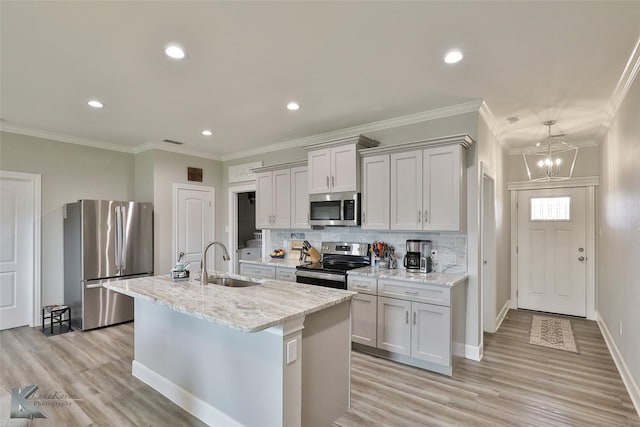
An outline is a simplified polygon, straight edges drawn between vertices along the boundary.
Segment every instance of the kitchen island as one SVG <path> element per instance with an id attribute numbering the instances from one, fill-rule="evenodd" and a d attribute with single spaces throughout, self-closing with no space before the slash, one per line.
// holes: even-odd
<path id="1" fill-rule="evenodd" d="M 104 287 L 135 298 L 134 355 L 132 374 L 211 426 L 327 426 L 349 409 L 350 365 L 350 305 L 353 292 L 272 280 L 254 280 L 261 283 L 255 286 L 235 288 L 211 284 L 203 286 L 196 280 L 175 282 L 167 276 L 156 276 L 107 283 Z M 217 276 L 241 278 L 230 273 Z"/>

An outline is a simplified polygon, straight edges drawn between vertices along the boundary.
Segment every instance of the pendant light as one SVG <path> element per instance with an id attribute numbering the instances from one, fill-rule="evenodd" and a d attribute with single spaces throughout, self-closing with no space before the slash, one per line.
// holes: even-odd
<path id="1" fill-rule="evenodd" d="M 545 141 L 539 142 L 524 153 L 523 156 L 529 180 L 533 182 L 566 180 L 571 178 L 577 157 L 578 147 L 567 143 L 556 138 L 564 136 L 564 134 L 551 135 L 551 127 L 557 122 L 554 120 L 544 121 L 544 125 L 548 127 L 548 135 Z"/>

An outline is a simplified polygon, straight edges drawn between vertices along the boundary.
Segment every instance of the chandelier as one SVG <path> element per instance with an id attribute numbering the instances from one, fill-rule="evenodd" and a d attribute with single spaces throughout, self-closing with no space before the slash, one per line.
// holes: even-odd
<path id="1" fill-rule="evenodd" d="M 545 141 L 539 142 L 533 147 L 527 150 L 523 155 L 529 180 L 533 182 L 565 180 L 571 178 L 577 157 L 578 147 L 566 143 L 557 139 L 565 134 L 551 135 L 551 127 L 557 122 L 554 120 L 544 122 L 544 125 L 548 127 L 548 135 Z"/>

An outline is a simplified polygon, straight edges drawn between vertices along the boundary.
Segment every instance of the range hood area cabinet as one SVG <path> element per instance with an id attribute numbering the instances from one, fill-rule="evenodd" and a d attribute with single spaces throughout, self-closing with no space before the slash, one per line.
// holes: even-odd
<path id="1" fill-rule="evenodd" d="M 362 228 L 376 230 L 430 231 L 464 231 L 466 227 L 466 180 L 465 151 L 474 141 L 469 135 L 464 134 L 406 144 L 367 149 L 360 152 L 362 159 Z"/>
<path id="2" fill-rule="evenodd" d="M 342 192 L 360 192 L 360 167 L 358 149 L 369 148 L 379 146 L 378 142 L 362 136 L 340 139 L 304 147 L 308 150 L 308 194 L 322 194 Z"/>
<path id="3" fill-rule="evenodd" d="M 307 191 L 307 171 L 306 162 L 303 161 L 257 168 L 251 170 L 256 173 L 256 229 L 285 229 L 294 228 L 299 229 L 310 228 L 308 211 L 310 206 Z"/>

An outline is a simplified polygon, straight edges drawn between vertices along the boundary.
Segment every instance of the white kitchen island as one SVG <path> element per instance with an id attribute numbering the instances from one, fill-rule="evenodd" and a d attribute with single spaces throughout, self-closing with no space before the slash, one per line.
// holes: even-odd
<path id="1" fill-rule="evenodd" d="M 252 287 L 234 288 L 211 284 L 203 286 L 197 281 L 174 282 L 167 276 L 157 276 L 107 283 L 107 288 L 135 298 L 135 344 L 132 374 L 207 424 L 215 426 L 327 426 L 349 409 L 350 366 L 350 305 L 354 292 L 272 280 L 257 280 L 263 283 Z"/>

